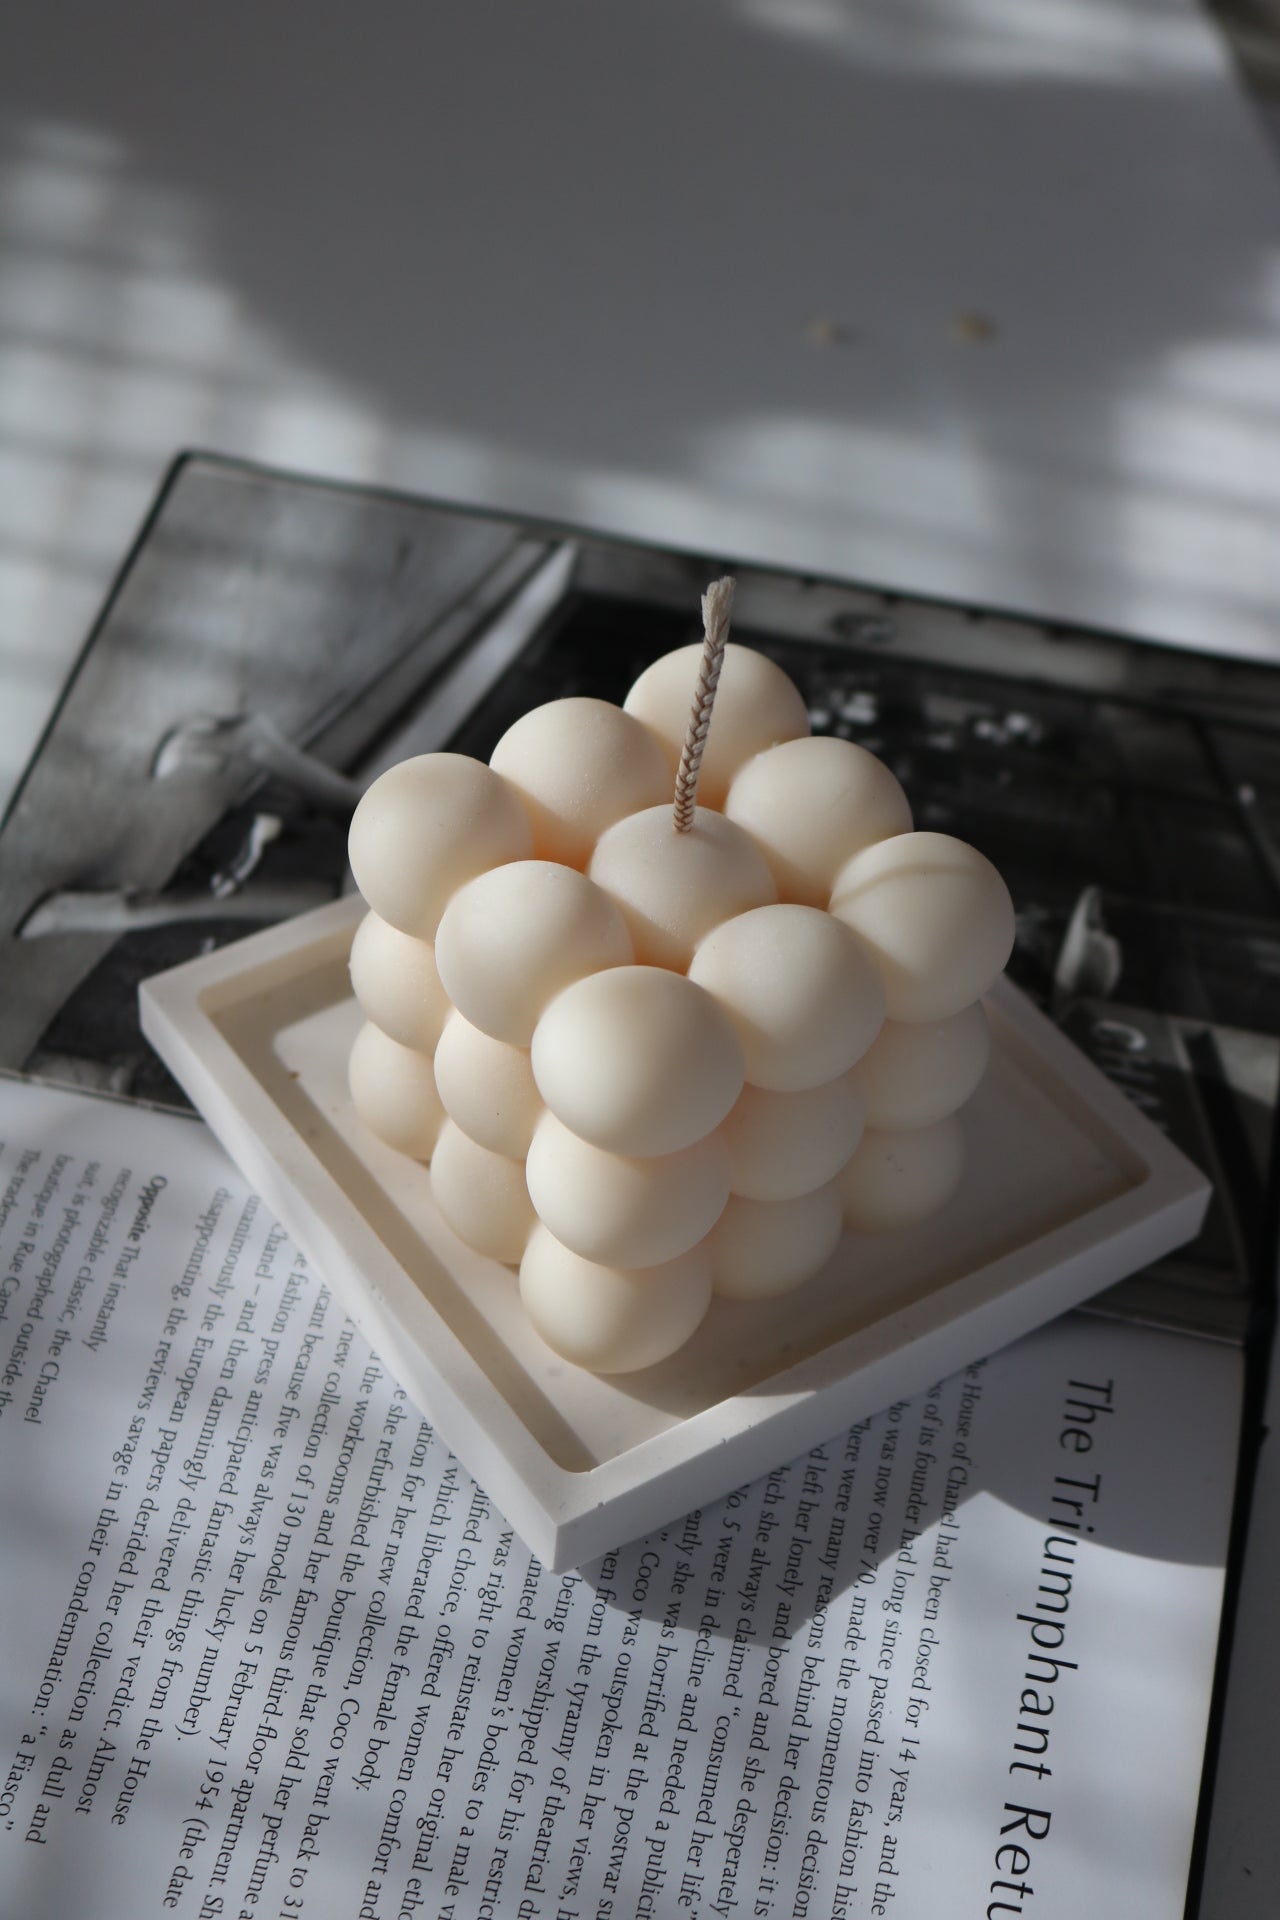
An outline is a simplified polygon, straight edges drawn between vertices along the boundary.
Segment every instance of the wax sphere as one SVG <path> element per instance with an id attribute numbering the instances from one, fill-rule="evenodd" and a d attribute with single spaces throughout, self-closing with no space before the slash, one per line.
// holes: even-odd
<path id="1" fill-rule="evenodd" d="M 456 1009 L 447 1020 L 434 1055 L 435 1082 L 445 1111 L 471 1140 L 495 1153 L 523 1160 L 543 1108 L 534 1080 L 528 1052 L 493 1038 L 472 1025 Z"/>
<path id="2" fill-rule="evenodd" d="M 861 1067 L 822 1084 L 800 1092 L 778 1092 L 747 1085 L 719 1131 L 730 1157 L 732 1193 L 755 1201 L 775 1202 L 806 1194 L 829 1182 L 843 1168 L 863 1135 L 865 1099 L 858 1077 Z"/>
<path id="3" fill-rule="evenodd" d="M 350 954 L 350 974 L 354 995 L 366 1018 L 401 1045 L 429 1053 L 435 1048 L 451 1005 L 439 977 L 431 944 L 402 933 L 372 912 L 365 915 L 356 932 Z"/>
<path id="4" fill-rule="evenodd" d="M 384 772 L 362 796 L 351 821 L 348 856 L 358 888 L 371 908 L 403 933 L 430 940 L 453 893 L 470 878 L 504 862 L 523 859 L 532 852 L 532 830 L 516 791 L 483 763 L 453 753 L 434 753 L 407 759 Z"/>
<path id="5" fill-rule="evenodd" d="M 704 1237 L 723 1210 L 729 1191 L 728 1157 L 715 1134 L 675 1154 L 643 1158 L 614 1155 L 583 1141 L 548 1112 L 535 1129 L 526 1165 L 528 1189 L 538 1216 L 558 1240 L 590 1261 L 627 1268 L 649 1267 L 677 1258 Z"/>
<path id="6" fill-rule="evenodd" d="M 504 1264 L 516 1265 L 520 1260 L 536 1220 L 525 1183 L 523 1162 L 491 1151 L 471 1140 L 452 1120 L 444 1120 L 430 1166 L 432 1195 L 444 1220 L 467 1246 Z"/>
<path id="7" fill-rule="evenodd" d="M 763 654 L 730 642 L 726 647 L 698 783 L 698 802 L 705 807 L 720 807 L 736 770 L 751 757 L 776 743 L 801 737 L 810 731 L 804 699 L 788 676 Z M 665 744 L 672 773 L 678 764 L 697 684 L 703 648 L 699 643 L 678 649 L 655 662 L 636 680 L 624 702 L 625 710 L 650 727 Z"/>
<path id="8" fill-rule="evenodd" d="M 599 1373 L 631 1372 L 654 1365 L 681 1347 L 701 1323 L 711 1299 L 710 1267 L 705 1252 L 700 1248 L 669 1262 L 635 1271 L 589 1262 L 558 1242 L 544 1226 L 535 1227 L 520 1267 L 520 1295 L 532 1324 L 547 1345 L 564 1358 Z"/>
<path id="9" fill-rule="evenodd" d="M 908 1227 L 935 1214 L 958 1188 L 963 1165 L 963 1132 L 954 1114 L 932 1126 L 906 1131 L 868 1131 L 839 1181 L 846 1226 L 865 1232 L 886 1232 Z"/>
<path id="10" fill-rule="evenodd" d="M 631 935 L 637 960 L 648 965 L 684 971 L 700 938 L 720 923 L 751 908 L 776 900 L 776 889 L 764 858 L 741 829 L 719 814 L 699 805 L 689 833 L 676 832 L 671 805 L 662 805 L 622 819 L 601 837 L 589 866 L 590 877 L 617 903 Z"/>
<path id="11" fill-rule="evenodd" d="M 435 1083 L 432 1060 L 424 1053 L 403 1046 L 369 1023 L 360 1030 L 349 1057 L 348 1078 L 352 1101 L 363 1122 L 384 1143 L 414 1158 L 424 1160 L 432 1156 L 445 1116 Z"/>
<path id="12" fill-rule="evenodd" d="M 739 769 L 731 784 L 723 812 L 751 835 L 769 863 L 781 900 L 826 908 L 836 875 L 853 855 L 874 842 L 910 830 L 913 821 L 906 796 L 892 772 L 866 749 L 836 737 L 809 737 L 789 741 L 762 752 Z"/>
<path id="13" fill-rule="evenodd" d="M 621 916 L 608 896 L 578 871 L 550 862 L 518 861 L 480 875 L 458 891 L 441 920 L 435 943 L 439 975 L 455 1006 L 479 1029 L 514 1046 L 528 1047 L 536 1025 L 549 1001 L 567 985 L 587 974 L 632 961 L 632 946 Z"/>
<path id="14" fill-rule="evenodd" d="M 944 1020 L 915 1024 L 887 1021 L 876 1041 L 854 1071 L 866 1097 L 868 1126 L 880 1130 L 903 1130 L 932 1125 L 958 1109 L 971 1097 L 981 1080 L 989 1058 L 990 1040 L 986 1017 L 980 1004 L 973 1004 Z"/>
<path id="15" fill-rule="evenodd" d="M 869 1047 L 884 1018 L 884 995 L 874 966 L 845 926 L 825 912 L 799 905 L 779 904 L 748 911 L 716 928 L 701 942 L 689 969 L 689 978 L 712 993 L 728 1014 L 743 1048 L 748 1082 L 767 1089 L 792 1092 L 820 1085 L 853 1065 Z"/>
<path id="16" fill-rule="evenodd" d="M 915 1023 L 945 1019 L 981 997 L 1002 971 L 1014 943 L 1014 913 L 1007 887 L 994 866 L 974 848 L 951 836 L 932 832 L 905 833 L 864 849 L 841 870 L 832 889 L 831 912 L 854 930 L 872 954 L 884 984 L 889 1019 Z"/>
<path id="17" fill-rule="evenodd" d="M 635 1156 L 667 1155 L 689 1146 L 713 1130 L 733 1106 L 743 1086 L 743 1056 L 731 1024 L 715 1000 L 682 975 L 655 967 L 619 967 L 579 980 L 553 1000 L 533 1033 L 532 1068 L 537 1087 L 550 1110 L 576 1135 L 611 1152 Z"/>
<path id="18" fill-rule="evenodd" d="M 826 1264 L 837 1246 L 843 1229 L 840 1183 L 833 1181 L 805 1195 L 768 1203 L 732 1196 L 706 1243 L 711 1262 L 714 1292 L 721 1297 L 744 1300 L 765 1298 L 788 1292 L 812 1277 Z"/>
<path id="19" fill-rule="evenodd" d="M 658 804 L 672 792 L 672 780 L 666 753 L 655 735 L 631 715 L 609 702 L 588 697 L 570 697 L 549 702 L 524 715 L 501 737 L 489 764 L 521 794 L 533 826 L 535 852 L 539 858 L 584 868 L 601 832 L 627 814 Z"/>

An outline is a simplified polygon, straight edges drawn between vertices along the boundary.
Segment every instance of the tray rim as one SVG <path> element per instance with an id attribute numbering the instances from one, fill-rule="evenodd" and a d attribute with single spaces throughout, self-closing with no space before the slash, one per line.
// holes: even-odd
<path id="1" fill-rule="evenodd" d="M 349 895 L 147 979 L 139 987 L 140 1025 L 232 1158 L 272 1206 L 376 1352 L 413 1355 L 413 1388 L 424 1412 L 543 1562 L 553 1570 L 579 1564 L 741 1484 L 945 1373 L 1007 1344 L 1195 1235 L 1207 1207 L 1211 1183 L 1009 980 L 1001 978 L 985 1001 L 997 1024 L 1038 1060 L 1132 1155 L 1142 1171 L 1124 1191 L 1087 1207 L 1025 1245 L 996 1257 L 783 1369 L 764 1390 L 736 1393 L 588 1468 L 570 1468 L 555 1460 L 299 1133 L 222 1027 L 227 1012 L 252 1000 L 256 977 L 277 974 L 282 961 L 309 972 L 341 961 L 366 907 L 357 893 Z M 406 1327 L 378 1279 L 389 1268 L 415 1289 L 432 1325 L 429 1349 Z"/>

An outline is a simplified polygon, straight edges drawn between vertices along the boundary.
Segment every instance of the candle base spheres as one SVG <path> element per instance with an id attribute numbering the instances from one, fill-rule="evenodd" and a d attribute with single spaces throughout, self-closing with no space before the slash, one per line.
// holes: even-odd
<path id="1" fill-rule="evenodd" d="M 606 1374 L 644 1371 L 682 1348 L 720 1298 L 764 1302 L 798 1287 L 838 1256 L 858 1287 L 858 1234 L 903 1232 L 943 1208 L 963 1178 L 963 1116 L 985 1069 L 990 1044 L 980 1002 L 1009 958 L 1014 913 L 1002 878 L 977 850 L 947 835 L 914 831 L 907 797 L 889 768 L 849 742 L 811 738 L 802 696 L 773 661 L 722 639 L 711 725 L 701 704 L 692 765 L 697 804 L 676 820 L 669 799 L 699 666 L 699 648 L 682 649 L 646 670 L 620 710 L 590 699 L 555 701 L 515 722 L 485 766 L 453 754 L 424 755 L 388 771 L 363 796 L 350 829 L 353 874 L 371 909 L 352 950 L 351 985 L 367 1022 L 351 1054 L 349 1084 L 355 1109 L 383 1144 L 430 1164 L 431 1189 L 446 1224 L 474 1249 L 519 1271 L 519 1294 L 535 1334 L 567 1363 Z"/>

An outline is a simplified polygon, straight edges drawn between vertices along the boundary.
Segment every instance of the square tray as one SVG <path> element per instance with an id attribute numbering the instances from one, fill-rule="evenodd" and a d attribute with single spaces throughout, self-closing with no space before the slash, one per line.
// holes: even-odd
<path id="1" fill-rule="evenodd" d="M 346 962 L 364 904 L 354 895 L 153 978 L 141 985 L 141 1026 L 248 1179 L 258 1187 L 377 1352 L 530 1547 L 553 1570 L 580 1564 L 740 1485 L 935 1379 L 1019 1337 L 1195 1235 L 1207 1205 L 1210 1183 L 1006 980 L 987 997 L 993 1058 L 981 1088 L 963 1112 L 967 1157 L 965 1184 L 939 1216 L 887 1237 L 847 1234 L 823 1273 L 784 1298 L 751 1304 L 716 1300 L 696 1337 L 668 1361 L 638 1374 L 599 1378 L 553 1355 L 526 1322 L 511 1271 L 461 1245 L 435 1212 L 426 1169 L 375 1141 L 354 1113 L 346 1088 L 346 1058 L 361 1018 L 351 996 Z"/>

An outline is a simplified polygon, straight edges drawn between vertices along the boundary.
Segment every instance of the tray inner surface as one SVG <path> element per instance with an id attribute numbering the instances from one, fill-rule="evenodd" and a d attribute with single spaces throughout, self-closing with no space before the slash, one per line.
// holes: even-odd
<path id="1" fill-rule="evenodd" d="M 887 1318 L 923 1304 L 933 1325 L 972 1305 L 982 1270 L 1010 1255 L 1010 1286 L 1036 1270 L 1016 1257 L 1054 1229 L 1081 1222 L 1146 1179 L 1146 1168 L 997 1013 L 993 1018 L 993 1060 L 982 1088 L 964 1112 L 968 1164 L 962 1189 L 940 1215 L 918 1228 L 890 1236 L 847 1235 L 825 1270 L 803 1288 L 772 1303 L 715 1302 L 695 1339 L 667 1362 L 629 1377 L 597 1378 L 560 1360 L 539 1342 L 522 1315 L 513 1272 L 462 1247 L 431 1202 L 427 1169 L 380 1145 L 358 1121 L 346 1091 L 346 1057 L 360 1021 L 346 974 L 350 927 L 345 934 L 296 951 L 289 960 L 224 981 L 201 996 L 201 1008 L 329 1177 L 336 1207 L 360 1213 L 387 1251 L 386 1271 L 369 1276 L 409 1335 L 425 1348 L 434 1336 L 431 1309 L 447 1324 L 550 1459 L 567 1471 L 586 1471 L 734 1395 L 786 1391 L 780 1378 L 794 1363 L 846 1339 L 849 1369 L 882 1352 Z M 409 1352 L 384 1356 L 412 1392 L 415 1380 L 414 1356 Z"/>

